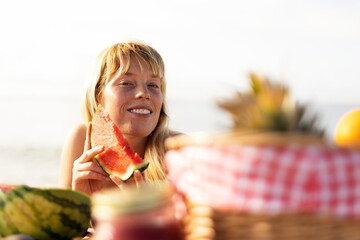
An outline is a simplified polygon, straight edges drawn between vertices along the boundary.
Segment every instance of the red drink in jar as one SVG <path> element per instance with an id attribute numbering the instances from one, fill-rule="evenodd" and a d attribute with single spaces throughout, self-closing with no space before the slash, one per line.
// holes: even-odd
<path id="1" fill-rule="evenodd" d="M 175 217 L 173 205 L 171 200 L 172 192 L 169 185 L 161 183 L 156 185 L 149 185 L 141 186 L 139 190 L 135 188 L 128 189 L 124 191 L 118 189 L 99 193 L 94 195 L 93 200 L 93 216 L 95 220 L 95 231 L 94 240 L 183 240 L 182 230 L 179 222 Z"/>

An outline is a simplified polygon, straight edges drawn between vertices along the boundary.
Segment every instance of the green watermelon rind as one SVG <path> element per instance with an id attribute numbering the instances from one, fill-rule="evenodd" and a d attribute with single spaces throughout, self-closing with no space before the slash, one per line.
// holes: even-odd
<path id="1" fill-rule="evenodd" d="M 3 225 L 0 224 L 0 236 L 5 236 L 18 233 L 30 235 L 35 239 L 70 239 L 81 236 L 85 232 L 89 225 L 91 213 L 90 214 L 91 206 L 90 198 L 86 195 L 80 192 L 68 189 L 46 189 L 32 188 L 24 185 L 16 188 L 8 192 L 2 202 L 0 213 L 0 221 Z"/>
<path id="2" fill-rule="evenodd" d="M 128 170 L 125 174 L 121 174 L 114 171 L 112 171 L 109 169 L 103 164 L 102 163 L 98 156 L 95 156 L 95 159 L 100 166 L 104 171 L 110 175 L 113 175 L 119 178 L 123 181 L 125 181 L 132 177 L 133 176 L 135 171 L 138 170 L 141 172 L 145 170 L 149 166 L 149 162 L 146 160 L 141 164 L 139 164 L 135 166 L 132 168 L 128 168 Z"/>
<path id="3" fill-rule="evenodd" d="M 4 237 L 8 235 L 12 234 L 12 233 L 7 223 L 4 219 L 5 219 L 5 215 L 3 211 L 5 203 L 4 200 L 5 202 L 4 194 L 0 191 L 0 224 L 0 238 Z"/>
<path id="4" fill-rule="evenodd" d="M 95 159 L 100 166 L 104 171 L 110 175 L 113 175 L 119 178 L 123 181 L 125 181 L 132 177 L 135 171 L 138 170 L 142 172 L 142 171 L 146 170 L 149 165 L 149 161 L 142 159 L 143 160 L 142 163 L 136 165 L 131 168 L 128 168 L 126 173 L 121 174 L 121 173 L 114 171 L 111 170 L 104 165 L 106 164 L 103 164 L 101 159 L 98 154 L 97 156 L 96 154 Z M 95 112 L 94 116 L 96 116 L 101 108 L 101 105 L 99 104 Z M 90 144 L 92 148 L 96 146 L 95 145 L 90 136 Z M 92 126 L 91 124 L 90 135 L 91 133 Z M 121 134 L 119 130 L 117 129 L 120 134 Z M 117 128 L 115 124 L 115 128 Z"/>
<path id="5" fill-rule="evenodd" d="M 143 163 L 138 165 L 135 167 L 135 171 L 138 170 L 141 172 L 142 172 L 147 169 L 147 168 L 149 165 L 149 161 L 144 160 L 144 161 Z"/>
<path id="6" fill-rule="evenodd" d="M 105 166 L 102 162 L 100 158 L 97 156 L 95 156 L 95 158 L 97 162 L 100 166 L 107 174 L 116 176 L 120 178 L 120 179 L 124 181 L 130 178 L 133 174 L 134 170 L 130 168 L 128 168 L 128 170 L 125 174 L 121 174 L 114 171 L 112 171 Z"/>

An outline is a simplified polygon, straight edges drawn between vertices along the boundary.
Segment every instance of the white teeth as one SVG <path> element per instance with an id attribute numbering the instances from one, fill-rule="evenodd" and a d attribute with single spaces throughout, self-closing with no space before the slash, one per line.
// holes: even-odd
<path id="1" fill-rule="evenodd" d="M 141 114 L 149 114 L 150 112 L 150 110 L 146 109 L 131 109 L 130 112 Z"/>

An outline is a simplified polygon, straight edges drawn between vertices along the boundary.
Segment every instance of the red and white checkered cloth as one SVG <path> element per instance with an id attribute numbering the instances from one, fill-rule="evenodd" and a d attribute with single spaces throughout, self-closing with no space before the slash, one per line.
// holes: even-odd
<path id="1" fill-rule="evenodd" d="M 307 147 L 267 147 L 234 145 L 225 147 L 215 146 L 189 146 L 167 152 L 165 159 L 168 170 L 168 177 L 178 191 L 194 202 L 208 205 L 216 209 L 227 210 L 238 210 L 251 213 L 264 213 L 268 214 L 309 212 L 349 218 L 360 218 L 360 151 L 341 150 L 335 148 L 315 147 L 311 146 Z"/>

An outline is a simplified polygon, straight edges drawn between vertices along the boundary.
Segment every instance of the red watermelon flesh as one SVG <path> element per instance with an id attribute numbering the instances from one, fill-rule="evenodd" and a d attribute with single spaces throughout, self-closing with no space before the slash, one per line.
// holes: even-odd
<path id="1" fill-rule="evenodd" d="M 0 202 L 1 200 L 7 193 L 8 192 L 16 187 L 17 186 L 13 186 L 4 184 L 0 184 Z"/>
<path id="2" fill-rule="evenodd" d="M 4 184 L 0 184 L 0 192 L 4 193 L 5 194 L 9 191 L 15 188 L 17 186 L 13 186 Z"/>
<path id="3" fill-rule="evenodd" d="M 143 171 L 148 167 L 149 163 L 140 157 L 129 144 L 115 124 L 110 118 L 109 114 L 99 104 L 99 106 L 92 120 L 92 124 L 90 136 L 91 140 L 91 147 L 104 146 L 104 151 L 97 155 L 95 158 L 103 169 L 109 174 L 117 176 L 122 180 L 126 180 L 130 178 L 135 170 Z"/>

